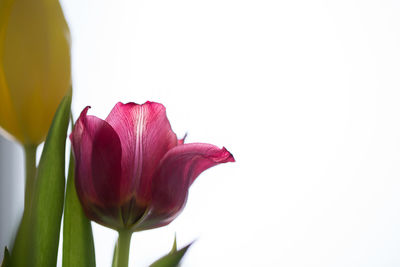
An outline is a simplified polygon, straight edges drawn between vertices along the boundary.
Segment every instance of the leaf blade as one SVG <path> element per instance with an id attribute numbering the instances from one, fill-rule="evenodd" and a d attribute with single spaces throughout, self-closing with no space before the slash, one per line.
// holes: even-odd
<path id="1" fill-rule="evenodd" d="M 1 266 L 2 267 L 9 267 L 10 265 L 10 254 L 6 246 L 4 250 L 4 255 L 3 260 Z"/>
<path id="2" fill-rule="evenodd" d="M 170 253 L 157 260 L 157 261 L 150 265 L 150 267 L 174 267 L 178 266 L 187 251 L 193 243 L 193 242 L 187 245 L 181 249 L 180 250 L 176 250 L 176 238 L 175 238 L 173 247 Z"/>
<path id="3" fill-rule="evenodd" d="M 71 151 L 66 192 L 64 214 L 63 237 L 63 260 L 62 267 L 96 267 L 94 244 L 92 230 L 90 221 L 88 220 L 83 211 L 77 195 L 75 187 L 74 174 L 75 165 L 73 156 Z"/>
<path id="4" fill-rule="evenodd" d="M 31 218 L 32 232 L 32 261 L 29 266 L 38 267 L 49 267 L 56 266 L 59 240 L 61 221 L 64 201 L 65 179 L 65 151 L 66 137 L 69 121 L 71 101 L 72 96 L 70 91 L 63 99 L 60 104 L 53 119 L 43 150 L 37 172 L 37 177 L 32 205 L 32 214 Z"/>

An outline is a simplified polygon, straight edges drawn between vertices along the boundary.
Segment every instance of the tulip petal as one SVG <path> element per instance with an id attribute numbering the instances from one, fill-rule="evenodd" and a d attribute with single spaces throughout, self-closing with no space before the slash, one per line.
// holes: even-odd
<path id="1" fill-rule="evenodd" d="M 153 179 L 152 186 L 152 199 L 150 211 L 148 217 L 144 221 L 143 225 L 137 225 L 142 230 L 165 225 L 171 222 L 180 212 L 183 208 L 187 199 L 189 187 L 200 174 L 207 169 L 221 163 L 231 162 L 235 161 L 231 153 L 224 148 L 221 149 L 211 144 L 193 143 L 191 144 L 186 144 L 175 147 L 166 154 L 158 168 Z"/>
<path id="2" fill-rule="evenodd" d="M 13 137 L 21 141 L 23 140 L 23 135 L 17 120 L 16 112 L 12 100 L 5 76 L 3 64 L 4 50 L 4 42 L 9 18 L 12 8 L 14 0 L 7 0 L 1 2 L 0 7 L 0 69 L 0 133 L 12 139 Z"/>
<path id="3" fill-rule="evenodd" d="M 73 145 L 76 164 L 76 182 L 77 192 L 83 202 L 83 206 L 94 204 L 101 207 L 111 207 L 126 201 L 127 197 L 126 188 L 126 180 L 121 174 L 121 143 L 117 134 L 111 126 L 105 121 L 93 116 L 86 116 L 88 108 L 87 106 L 81 114 L 70 137 Z"/>
<path id="4" fill-rule="evenodd" d="M 0 120 L 2 127 L 24 144 L 40 144 L 44 139 L 49 129 L 52 119 L 59 104 L 71 85 L 70 38 L 69 30 L 62 11 L 59 1 L 36 0 L 38 1 L 13 1 L 8 20 L 0 46 L 3 55 L 1 59 L 5 83 L 7 87 L 9 98 L 0 99 L 1 104 L 8 100 L 9 109 L 0 111 L 14 112 L 5 124 Z M 10 1 L 1 1 L 0 7 L 6 6 Z"/>
<path id="5" fill-rule="evenodd" d="M 171 127 L 166 115 L 165 107 L 161 104 L 152 102 L 147 102 L 142 105 L 131 103 L 117 103 L 109 115 L 106 120 L 115 130 L 119 136 L 122 144 L 122 170 L 123 176 L 131 177 L 133 182 L 132 187 L 137 202 L 143 204 L 148 202 L 151 198 L 150 187 L 153 174 L 162 158 L 169 150 L 178 145 L 178 141 L 176 136 Z"/>
<path id="6" fill-rule="evenodd" d="M 107 205 L 122 204 L 126 198 L 125 192 L 121 192 L 126 186 L 126 182 L 125 177 L 121 177 L 121 143 L 117 134 L 111 126 L 106 122 L 102 120 L 97 120 L 99 129 L 98 129 L 93 138 L 92 153 L 92 160 L 91 164 L 92 170 L 92 174 L 95 179 L 94 185 L 97 193 Z"/>

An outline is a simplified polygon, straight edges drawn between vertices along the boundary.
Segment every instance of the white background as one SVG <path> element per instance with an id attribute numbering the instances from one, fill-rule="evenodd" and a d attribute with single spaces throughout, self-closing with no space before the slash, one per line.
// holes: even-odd
<path id="1" fill-rule="evenodd" d="M 180 137 L 188 133 L 187 142 L 201 141 L 228 147 L 238 162 L 213 168 L 201 175 L 191 189 L 187 208 L 174 223 L 162 229 L 134 234 L 131 248 L 132 256 L 131 265 L 145 266 L 170 249 L 175 231 L 180 246 L 197 239 L 184 261 L 185 266 L 400 266 L 400 256 L 400 1 L 296 1 L 174 0 L 94 1 L 71 0 L 62 2 L 70 25 L 73 39 L 74 111 L 76 117 L 84 106 L 92 105 L 92 113 L 104 118 L 117 101 L 142 103 L 147 100 L 159 101 L 165 105 L 173 128 Z M 94 226 L 98 266 L 109 266 L 116 233 Z"/>
<path id="2" fill-rule="evenodd" d="M 86 105 L 92 105 L 91 113 L 104 119 L 117 101 L 142 103 L 149 99 L 165 104 L 174 131 L 181 137 L 188 132 L 187 142 L 205 142 L 227 147 L 234 155 L 238 162 L 218 166 L 203 173 L 191 188 L 187 205 L 183 213 L 169 226 L 133 235 L 130 266 L 146 266 L 169 250 L 176 231 L 179 247 L 198 239 L 184 258 L 183 266 L 316 266 L 400 266 L 400 10 L 400 1 L 370 1 L 346 1 L 187 0 L 63 0 L 62 4 L 71 29 L 73 41 L 73 73 L 74 95 L 73 109 L 75 118 Z M 94 224 L 97 267 L 110 266 L 116 233 Z"/>

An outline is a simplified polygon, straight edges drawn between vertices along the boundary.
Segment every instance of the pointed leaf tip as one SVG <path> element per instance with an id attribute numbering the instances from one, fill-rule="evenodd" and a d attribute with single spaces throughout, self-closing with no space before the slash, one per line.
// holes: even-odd
<path id="1" fill-rule="evenodd" d="M 170 253 L 171 254 L 177 251 L 177 244 L 176 237 L 176 233 L 175 233 L 173 246 Z"/>
<path id="2" fill-rule="evenodd" d="M 3 263 L 2 261 L 1 267 L 9 267 L 10 265 L 10 254 L 7 248 L 8 247 L 5 247 L 4 252 Z"/>
<path id="3" fill-rule="evenodd" d="M 194 242 L 194 241 L 179 250 L 176 250 L 176 238 L 174 244 L 172 251 L 149 266 L 152 267 L 174 267 L 178 266 L 184 256 L 189 248 Z M 175 252 L 174 250 L 173 252 L 174 248 L 175 246 Z"/>

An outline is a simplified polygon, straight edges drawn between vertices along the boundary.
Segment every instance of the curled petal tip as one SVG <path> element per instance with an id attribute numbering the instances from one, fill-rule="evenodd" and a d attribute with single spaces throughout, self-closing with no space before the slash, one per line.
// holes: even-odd
<path id="1" fill-rule="evenodd" d="M 90 106 L 86 106 L 81 112 L 79 117 L 75 123 L 75 124 L 71 133 L 69 136 L 69 138 L 72 142 L 76 141 L 81 138 L 79 136 L 82 134 L 84 125 L 87 115 L 88 110 L 92 107 Z"/>
<path id="2" fill-rule="evenodd" d="M 184 136 L 182 139 L 178 139 L 178 145 L 183 145 L 188 134 L 186 132 Z"/>
<path id="3" fill-rule="evenodd" d="M 86 106 L 82 111 L 80 116 L 85 115 L 85 117 L 88 111 L 91 107 L 92 106 Z"/>
<path id="4" fill-rule="evenodd" d="M 231 162 L 235 162 L 235 160 L 232 154 L 224 147 L 222 147 L 222 149 L 215 147 L 218 150 L 216 150 L 211 154 L 208 155 L 209 159 L 210 159 L 216 163 L 222 163 Z"/>
<path id="5" fill-rule="evenodd" d="M 88 110 L 92 107 L 90 106 L 86 106 L 82 111 L 77 121 L 76 120 L 76 125 L 83 124 L 87 116 Z"/>
<path id="6" fill-rule="evenodd" d="M 224 146 L 222 149 L 223 157 L 220 158 L 223 159 L 217 162 L 236 162 L 234 157 Z"/>

